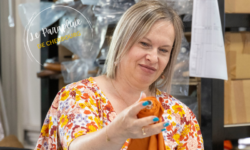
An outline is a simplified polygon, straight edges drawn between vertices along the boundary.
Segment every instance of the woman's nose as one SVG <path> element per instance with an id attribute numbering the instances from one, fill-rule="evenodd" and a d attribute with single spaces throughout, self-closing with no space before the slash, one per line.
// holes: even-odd
<path id="1" fill-rule="evenodd" d="M 156 63 L 158 60 L 157 48 L 156 50 L 155 48 L 148 52 L 147 56 L 146 54 L 146 59 L 150 61 L 152 63 Z"/>

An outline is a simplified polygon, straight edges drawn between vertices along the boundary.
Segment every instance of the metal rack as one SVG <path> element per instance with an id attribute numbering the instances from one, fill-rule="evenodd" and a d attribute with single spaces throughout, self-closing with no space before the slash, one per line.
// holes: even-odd
<path id="1" fill-rule="evenodd" d="M 43 124 L 44 120 L 49 109 L 56 95 L 59 90 L 58 86 L 59 82 L 59 80 L 58 79 L 42 78 L 41 79 L 41 125 Z M 41 64 L 45 64 L 43 63 L 47 60 L 45 59 L 52 58 L 58 56 L 58 47 L 55 43 L 54 45 L 43 47 L 41 49 Z M 49 35 L 45 37 L 43 36 L 41 36 L 41 42 L 45 42 L 52 39 L 57 38 L 57 34 L 52 34 L 54 35 Z M 58 26 L 59 22 L 60 21 L 57 21 L 49 27 L 48 28 L 48 29 L 52 27 Z M 42 65 L 41 68 L 42 71 L 44 69 Z M 45 0 L 40 0 L 43 1 L 47 1 Z M 42 35 L 42 33 L 39 34 Z"/>
<path id="2" fill-rule="evenodd" d="M 224 123 L 224 81 L 215 79 L 201 79 L 201 114 L 207 116 L 204 114 L 209 114 L 208 117 L 201 117 L 201 131 L 203 135 L 205 148 L 207 150 L 216 150 L 223 149 L 223 140 L 236 140 L 240 138 L 250 137 L 250 125 L 248 124 L 243 125 L 239 126 L 225 126 Z M 233 31 L 237 30 L 234 28 L 245 27 L 250 27 L 250 14 L 225 14 L 224 8 L 225 2 L 224 0 L 218 0 L 220 14 L 223 34 L 224 35 L 225 30 L 229 30 Z M 203 107 L 209 107 L 209 111 L 204 111 Z"/>
<path id="3" fill-rule="evenodd" d="M 225 30 L 228 31 L 232 31 L 237 32 L 239 31 L 239 27 L 246 27 L 248 32 L 249 30 L 250 32 L 250 14 L 225 14 Z M 236 140 L 240 138 L 243 138 L 250 137 L 250 123 L 246 124 L 228 125 L 224 125 L 224 139 L 232 140 Z"/>
<path id="4" fill-rule="evenodd" d="M 199 96 L 201 97 L 200 105 L 199 103 L 200 108 L 199 108 L 201 116 L 199 116 L 201 132 L 203 136 L 205 150 L 215 150 L 224 149 L 223 144 L 225 138 L 224 135 L 224 80 L 214 79 L 201 78 L 201 83 L 200 81 L 201 87 Z M 225 19 L 224 4 L 224 0 L 217 0 L 218 2 L 222 28 L 223 33 L 224 35 L 225 27 Z M 191 31 L 192 23 L 190 22 L 184 22 L 185 31 L 187 32 Z"/>

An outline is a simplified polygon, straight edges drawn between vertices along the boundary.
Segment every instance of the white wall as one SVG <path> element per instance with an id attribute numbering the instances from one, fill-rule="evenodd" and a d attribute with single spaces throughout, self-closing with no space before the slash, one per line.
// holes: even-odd
<path id="1" fill-rule="evenodd" d="M 0 1 L 0 11 L 1 11 L 0 15 L 1 25 L 0 23 L 1 31 L 1 75 L 4 101 L 6 110 L 6 112 L 9 124 L 9 134 L 17 134 L 17 108 L 16 81 L 16 66 L 15 45 L 15 28 L 10 28 L 8 25 L 8 1 Z"/>
<path id="2" fill-rule="evenodd" d="M 41 117 L 41 79 L 37 78 L 37 74 L 40 70 L 41 66 L 33 60 L 29 59 L 27 52 L 25 50 L 23 40 L 24 28 L 22 24 L 19 16 L 18 9 L 19 4 L 23 3 L 32 2 L 40 2 L 40 0 L 12 0 L 14 15 L 15 27 L 11 29 L 8 25 L 8 2 L 9 1 L 5 0 L 0 2 L 0 9 L 1 13 L 0 17 L 1 21 L 1 63 L 2 74 L 3 88 L 9 123 L 10 133 L 16 135 L 21 142 L 25 144 L 24 138 L 24 134 L 32 131 L 31 135 L 35 135 L 32 133 L 40 133 Z M 38 49 L 36 45 L 41 42 L 34 43 L 34 42 L 30 46 L 33 56 L 40 61 L 40 49 Z M 28 148 L 34 148 L 33 146 Z"/>
<path id="3" fill-rule="evenodd" d="M 18 5 L 22 3 L 31 2 L 39 2 L 39 0 L 15 0 L 16 18 L 16 50 L 17 58 L 16 56 L 17 74 L 17 86 L 18 108 L 18 119 L 19 127 L 18 131 L 19 139 L 23 139 L 23 133 L 24 129 L 29 130 L 34 130 L 40 132 L 41 118 L 41 86 L 40 82 L 41 82 L 40 78 L 37 78 L 36 74 L 40 71 L 41 66 L 33 60 L 30 59 L 24 48 L 23 37 L 24 32 L 24 28 L 21 22 L 18 12 Z M 40 49 L 37 48 L 36 44 L 39 44 L 33 42 L 30 46 L 31 51 L 35 58 L 37 58 L 40 62 Z"/>

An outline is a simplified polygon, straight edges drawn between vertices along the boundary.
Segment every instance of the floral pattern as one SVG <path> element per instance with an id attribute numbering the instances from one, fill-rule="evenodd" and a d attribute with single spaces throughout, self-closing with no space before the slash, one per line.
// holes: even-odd
<path id="1" fill-rule="evenodd" d="M 35 150 L 56 150 L 58 149 L 67 150 L 71 142 L 76 138 L 99 130 L 110 124 L 116 118 L 116 113 L 110 102 L 106 97 L 92 77 L 80 81 L 69 84 L 62 88 L 57 94 L 46 116 Z M 185 105 L 170 95 L 157 89 L 156 97 L 161 103 L 165 111 L 162 116 L 162 120 L 168 122 L 169 124 L 163 134 L 166 150 L 200 150 L 204 149 L 203 145 L 203 141 L 199 125 L 193 112 Z M 129 139 L 127 139 L 124 144 L 121 150 L 126 150 L 128 147 Z"/>

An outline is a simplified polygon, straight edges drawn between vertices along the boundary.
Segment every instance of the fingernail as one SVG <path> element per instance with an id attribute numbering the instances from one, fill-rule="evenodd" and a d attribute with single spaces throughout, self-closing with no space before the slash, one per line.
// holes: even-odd
<path id="1" fill-rule="evenodd" d="M 149 105 L 149 103 L 150 102 L 146 101 L 145 102 L 144 101 L 142 105 L 145 106 Z"/>
<path id="2" fill-rule="evenodd" d="M 165 128 L 160 131 L 165 131 L 166 129 Z"/>
<path id="3" fill-rule="evenodd" d="M 169 123 L 164 123 L 163 126 L 165 127 L 169 126 Z"/>
<path id="4" fill-rule="evenodd" d="M 153 118 L 154 123 L 155 122 L 160 120 L 158 119 L 160 118 L 157 117 Z"/>

